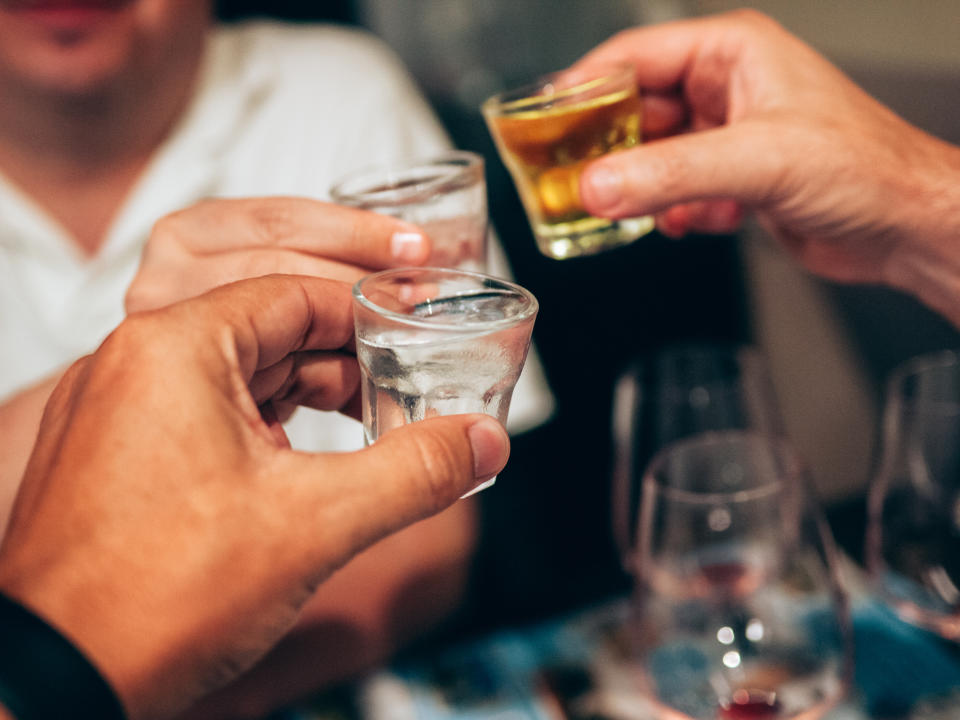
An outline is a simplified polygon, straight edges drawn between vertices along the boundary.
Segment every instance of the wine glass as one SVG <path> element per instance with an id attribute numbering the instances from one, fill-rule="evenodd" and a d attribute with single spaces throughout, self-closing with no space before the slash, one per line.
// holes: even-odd
<path id="1" fill-rule="evenodd" d="M 784 440 L 742 430 L 703 434 L 671 444 L 657 454 L 644 474 L 638 540 L 638 572 L 634 609 L 634 652 L 643 692 L 663 717 L 692 720 L 812 720 L 820 717 L 839 700 L 849 682 L 853 658 L 848 603 L 839 583 L 834 549 L 828 527 L 806 493 L 807 479 L 795 454 Z"/>
<path id="2" fill-rule="evenodd" d="M 960 640 L 960 354 L 947 351 L 914 358 L 896 370 L 888 380 L 882 427 L 881 448 L 868 499 L 867 565 L 876 591 L 902 619 L 931 630 L 952 641 Z"/>
<path id="3" fill-rule="evenodd" d="M 637 361 L 621 374 L 615 387 L 613 413 L 614 455 L 612 491 L 612 523 L 615 540 L 625 569 L 632 573 L 642 473 L 652 456 L 667 443 L 703 432 L 742 429 L 778 436 L 783 435 L 783 427 L 765 357 L 755 348 L 741 345 L 692 343 L 666 347 Z"/>

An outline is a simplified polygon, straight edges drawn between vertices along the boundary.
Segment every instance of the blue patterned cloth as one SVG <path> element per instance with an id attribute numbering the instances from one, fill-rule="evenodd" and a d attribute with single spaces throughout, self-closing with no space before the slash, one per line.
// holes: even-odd
<path id="1" fill-rule="evenodd" d="M 522 720 L 656 720 L 648 704 L 633 688 L 629 671 L 622 662 L 625 639 L 621 633 L 629 606 L 623 599 L 570 616 L 525 628 L 502 631 L 469 644 L 454 647 L 386 669 L 334 697 L 329 695 L 273 716 L 269 720 Z M 960 720 L 960 647 L 900 621 L 888 608 L 868 598 L 856 604 L 853 621 L 856 655 L 854 688 L 847 699 L 823 720 L 868 720 L 897 717 L 913 720 Z"/>

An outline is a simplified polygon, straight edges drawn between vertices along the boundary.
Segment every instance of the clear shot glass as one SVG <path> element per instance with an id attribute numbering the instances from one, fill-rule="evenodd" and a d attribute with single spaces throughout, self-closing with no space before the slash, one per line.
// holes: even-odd
<path id="1" fill-rule="evenodd" d="M 505 424 L 514 387 L 525 363 L 539 302 L 530 292 L 515 284 L 486 275 L 450 269 L 414 268 L 382 271 L 361 279 L 353 288 L 357 351 L 362 374 L 362 416 L 365 441 L 368 445 L 393 428 L 435 416 L 478 412 L 489 414 Z M 478 489 L 492 485 L 493 479 Z"/>
<path id="2" fill-rule="evenodd" d="M 405 165 L 372 167 L 347 175 L 330 189 L 331 199 L 338 204 L 369 210 L 401 219 L 420 226 L 432 240 L 433 252 L 427 264 L 434 267 L 446 267 L 482 272 L 487 269 L 488 212 L 483 158 L 474 152 L 452 151 L 441 156 Z"/>

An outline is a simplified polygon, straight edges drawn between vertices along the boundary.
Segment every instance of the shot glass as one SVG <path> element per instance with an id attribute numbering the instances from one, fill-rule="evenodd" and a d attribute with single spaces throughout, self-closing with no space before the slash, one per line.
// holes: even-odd
<path id="1" fill-rule="evenodd" d="M 591 216 L 582 207 L 579 190 L 580 175 L 587 162 L 609 153 L 629 148 L 641 143 L 642 106 L 631 67 L 618 65 L 603 69 L 599 74 L 584 78 L 578 75 L 573 82 L 569 73 L 554 73 L 526 86 L 491 97 L 482 105 L 482 112 L 502 158 L 515 183 L 540 250 L 549 257 L 563 259 L 596 253 L 632 242 L 654 228 L 654 220 L 650 216 L 615 220 Z"/>
<path id="2" fill-rule="evenodd" d="M 401 219 L 419 225 L 431 239 L 434 249 L 427 264 L 434 267 L 445 267 L 481 272 L 487 269 L 488 212 L 483 157 L 473 152 L 453 151 L 444 155 L 407 165 L 374 167 L 358 171 L 343 178 L 330 189 L 331 199 L 338 204 L 369 210 Z"/>
<path id="3" fill-rule="evenodd" d="M 368 445 L 393 428 L 435 416 L 478 412 L 487 413 L 505 424 L 514 387 L 524 365 L 538 308 L 536 297 L 518 285 L 485 275 L 451 269 L 410 268 L 378 272 L 361 279 L 353 288 L 357 352 L 362 374 L 362 416 L 365 441 Z M 477 490 L 493 484 L 493 478 Z"/>

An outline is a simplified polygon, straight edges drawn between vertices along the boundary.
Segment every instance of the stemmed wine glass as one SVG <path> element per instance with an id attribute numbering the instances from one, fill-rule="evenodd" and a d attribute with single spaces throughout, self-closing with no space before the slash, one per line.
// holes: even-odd
<path id="1" fill-rule="evenodd" d="M 668 443 L 703 432 L 741 429 L 777 436 L 783 435 L 783 427 L 765 357 L 754 347 L 731 344 L 692 343 L 668 346 L 638 360 L 619 376 L 615 390 L 613 415 L 614 457 L 612 492 L 612 523 L 614 536 L 625 569 L 632 574 L 642 473 L 653 455 Z"/>
<path id="2" fill-rule="evenodd" d="M 877 593 L 905 620 L 931 630 L 948 639 L 960 641 L 960 353 L 947 351 L 914 358 L 893 372 L 887 384 L 879 459 L 870 487 L 867 547 L 867 564 Z"/>
<path id="3" fill-rule="evenodd" d="M 653 458 L 644 476 L 639 524 L 634 649 L 642 690 L 663 718 L 693 720 L 812 720 L 820 717 L 840 699 L 849 681 L 852 657 L 849 612 L 836 570 L 835 553 L 827 525 L 809 499 L 802 465 L 784 440 L 743 430 L 703 434 L 668 445 Z"/>

